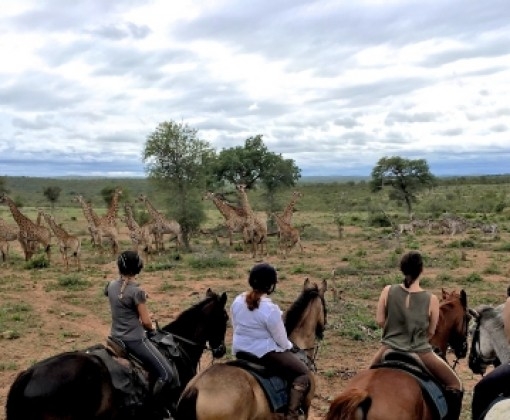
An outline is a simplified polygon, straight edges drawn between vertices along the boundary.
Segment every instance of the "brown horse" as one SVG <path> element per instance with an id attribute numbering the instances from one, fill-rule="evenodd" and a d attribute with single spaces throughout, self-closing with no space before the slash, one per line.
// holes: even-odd
<path id="1" fill-rule="evenodd" d="M 278 417 L 273 412 L 262 388 L 252 374 L 240 367 L 224 364 L 215 364 L 200 373 L 192 379 L 182 394 L 178 406 L 178 418 L 189 420 L 197 419 L 204 420 L 220 419 L 225 420 L 267 420 Z M 305 352 L 313 367 L 317 348 L 316 340 L 322 338 L 326 322 L 326 309 L 324 295 L 327 288 L 327 283 L 324 279 L 320 288 L 315 283 L 312 287 L 306 278 L 302 293 L 285 314 L 285 325 L 290 340 Z M 309 409 L 315 390 L 315 383 L 312 373 L 311 378 L 311 386 L 306 399 L 305 415 L 307 419 Z"/>
<path id="2" fill-rule="evenodd" d="M 383 368 L 363 370 L 353 377 L 343 392 L 334 399 L 325 420 L 433 420 L 435 415 L 422 394 L 421 388 L 417 380 L 409 374 L 401 370 L 384 367 Z M 448 345 L 452 346 L 457 359 L 464 358 L 467 352 L 467 331 L 470 316 L 468 311 L 466 294 L 464 290 L 459 293 L 451 293 L 440 303 L 440 315 L 435 334 L 429 342 L 445 357 Z"/>

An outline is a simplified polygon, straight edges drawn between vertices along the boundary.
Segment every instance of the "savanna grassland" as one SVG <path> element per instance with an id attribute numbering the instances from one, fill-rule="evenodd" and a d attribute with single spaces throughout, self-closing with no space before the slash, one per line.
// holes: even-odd
<path id="1" fill-rule="evenodd" d="M 400 281 L 398 263 L 402 253 L 415 248 L 423 253 L 426 265 L 421 284 L 440 296 L 442 289 L 467 291 L 469 305 L 503 303 L 510 274 L 510 181 L 503 179 L 490 180 L 463 179 L 451 180 L 423 193 L 414 209 L 414 218 L 439 220 L 448 212 L 469 221 L 468 229 L 458 234 L 429 232 L 424 228 L 397 236 L 393 235 L 393 225 L 410 221 L 403 208 L 388 200 L 386 193 L 372 194 L 364 183 L 299 184 L 296 188 L 304 194 L 296 206 L 293 224 L 300 229 L 304 252 L 293 249 L 287 258 L 277 253 L 276 235 L 269 238 L 269 254 L 263 258 L 277 267 L 280 281 L 273 298 L 284 310 L 294 301 L 307 277 L 316 282 L 326 278 L 331 286 L 327 293 L 328 325 L 316 357 L 318 389 L 313 402 L 313 419 L 322 419 L 330 403 L 356 372 L 366 367 L 378 345 L 380 334 L 374 319 L 377 298 L 384 285 Z M 82 184 L 90 181 L 68 180 L 53 211 L 42 195 L 42 187 L 59 184 L 47 179 L 38 190 L 26 193 L 22 183 L 12 187 L 12 195 L 23 203 L 22 212 L 34 220 L 37 207 L 45 206 L 66 229 L 82 239 L 82 271 L 78 272 L 73 266 L 66 272 L 57 246 L 53 246 L 51 263 L 45 268 L 42 250 L 29 264 L 25 262 L 18 244 L 12 243 L 7 262 L 3 263 L 0 282 L 0 404 L 4 405 L 9 386 L 18 372 L 36 361 L 63 351 L 83 348 L 103 342 L 109 330 L 110 313 L 103 291 L 106 281 L 116 276 L 115 258 L 106 252 L 102 254 L 92 248 L 81 208 L 71 202 L 71 195 L 77 193 L 92 199 L 97 213 L 103 214 L 107 211 L 99 193 L 104 186 L 119 185 L 130 191 L 123 196 L 133 199 L 140 192 L 147 194 L 164 213 L 164 201 L 145 180 L 94 181 L 94 186 Z M 242 252 L 240 234 L 233 249 L 229 249 L 226 237 L 212 235 L 221 223 L 222 217 L 211 202 L 207 201 L 204 228 L 191 239 L 192 252 L 177 252 L 168 241 L 164 253 L 151 256 L 138 280 L 150 295 L 149 308 L 161 323 L 167 323 L 183 310 L 203 297 L 208 287 L 219 292 L 227 291 L 230 303 L 235 295 L 245 289 L 248 272 L 254 262 L 250 254 Z M 462 419 L 470 419 L 469 407 L 472 387 L 476 381 L 463 359 L 457 369 L 467 388 Z M 249 197 L 255 210 L 265 218 L 263 194 L 253 193 Z M 498 232 L 494 235 L 481 232 L 475 221 L 498 224 Z M 119 221 L 122 250 L 131 247 L 127 228 Z M 7 207 L 0 206 L 0 217 L 13 226 L 14 222 Z M 291 193 L 290 189 L 278 196 L 280 209 L 287 203 Z M 201 369 L 209 365 L 210 357 L 204 354 Z M 227 344 L 232 342 L 229 328 Z"/>

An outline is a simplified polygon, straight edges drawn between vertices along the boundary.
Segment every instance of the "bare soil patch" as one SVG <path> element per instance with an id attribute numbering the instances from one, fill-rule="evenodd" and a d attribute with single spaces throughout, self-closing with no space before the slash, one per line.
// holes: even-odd
<path id="1" fill-rule="evenodd" d="M 270 238 L 270 254 L 264 259 L 278 267 L 280 282 L 273 299 L 285 310 L 297 296 L 306 277 L 317 282 L 325 278 L 341 292 L 341 299 L 335 299 L 332 290 L 327 291 L 328 326 L 317 355 L 317 393 L 314 399 L 311 419 L 323 419 L 331 401 L 344 387 L 348 380 L 360 370 L 366 368 L 379 343 L 379 330 L 372 328 L 377 297 L 384 284 L 399 278 L 398 263 L 401 253 L 411 248 L 419 248 L 427 257 L 428 264 L 424 276 L 425 286 L 440 296 L 442 287 L 451 290 L 465 288 L 471 305 L 484 302 L 500 303 L 504 300 L 509 272 L 508 253 L 494 252 L 493 247 L 510 239 L 505 231 L 496 242 L 477 237 L 475 248 L 456 248 L 449 245 L 454 241 L 470 237 L 470 233 L 454 237 L 420 234 L 402 238 L 399 251 L 396 241 L 377 234 L 376 230 L 349 226 L 344 229 L 343 238 L 336 237 L 336 228 L 330 221 L 317 221 L 316 225 L 323 235 L 320 239 L 305 232 L 303 240 L 305 251 L 302 255 L 294 249 L 286 260 L 275 253 L 275 238 Z M 109 307 L 103 292 L 104 284 L 118 275 L 113 257 L 96 255 L 87 244 L 83 253 L 83 271 L 66 273 L 55 246 L 50 268 L 26 270 L 19 248 L 11 249 L 9 262 L 3 264 L 0 282 L 0 341 L 2 348 L 0 356 L 0 404 L 4 406 L 8 389 L 18 372 L 36 361 L 67 350 L 80 349 L 103 342 L 109 331 Z M 194 253 L 175 260 L 173 250 L 155 257 L 148 263 L 155 271 L 145 270 L 138 279 L 150 296 L 149 306 L 161 324 L 167 323 L 179 313 L 201 298 L 209 287 L 218 292 L 227 291 L 230 303 L 236 294 L 245 290 L 248 271 L 255 261 L 242 251 L 229 252 L 222 237 L 219 249 L 210 238 L 197 238 L 193 243 Z M 477 382 L 467 367 L 467 360 L 462 360 L 456 369 L 467 388 L 462 419 L 468 419 L 472 385 Z M 231 258 L 237 263 L 232 267 L 193 268 L 187 261 L 191 258 Z M 61 281 L 62 278 L 78 279 L 83 285 L 73 286 Z M 200 369 L 206 368 L 211 362 L 210 355 L 204 354 Z M 127 232 L 123 230 L 123 250 L 129 247 Z M 473 273 L 479 273 L 481 280 L 469 278 Z M 331 273 L 334 268 L 337 272 L 334 282 Z M 231 328 L 226 343 L 231 344 Z M 166 269 L 156 270 L 158 265 L 165 265 Z M 303 221 L 308 215 L 300 214 Z"/>

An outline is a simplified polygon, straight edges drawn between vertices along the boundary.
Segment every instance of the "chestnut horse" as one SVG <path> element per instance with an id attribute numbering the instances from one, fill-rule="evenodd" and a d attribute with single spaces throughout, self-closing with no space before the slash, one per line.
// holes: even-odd
<path id="1" fill-rule="evenodd" d="M 149 420 L 151 411 L 147 400 L 142 407 L 124 407 L 120 396 L 114 387 L 110 373 L 102 359 L 84 351 L 76 351 L 62 353 L 41 361 L 19 374 L 11 386 L 7 397 L 6 410 L 6 420 L 15 420 Z M 226 293 L 219 295 L 208 289 L 205 299 L 180 314 L 174 321 L 163 327 L 162 331 L 172 334 L 181 351 L 181 357 L 174 358 L 182 388 L 196 373 L 196 367 L 208 343 L 214 358 L 223 357 L 226 350 L 224 342 L 228 319 L 225 307 L 227 298 Z M 141 386 L 138 382 L 135 386 Z"/>
<path id="2" fill-rule="evenodd" d="M 345 389 L 331 404 L 325 420 L 433 420 L 435 415 L 424 398 L 419 382 L 411 375 L 401 370 L 385 367 L 374 369 L 367 369 L 360 372 L 352 378 Z M 457 359 L 466 358 L 467 348 L 468 325 L 470 317 L 467 305 L 467 297 L 465 291 L 461 290 L 460 294 L 455 292 L 447 294 L 443 293 L 443 299 L 440 305 L 440 314 L 438 324 L 434 335 L 430 341 L 433 346 L 441 355 L 445 356 L 448 346 L 451 345 Z"/>
<path id="3" fill-rule="evenodd" d="M 227 364 L 215 364 L 200 373 L 191 380 L 182 394 L 178 404 L 177 415 L 179 419 L 192 420 L 196 419 L 205 420 L 267 420 L 280 417 L 273 413 L 262 388 L 252 374 L 240 367 Z M 324 295 L 328 285 L 324 279 L 320 288 L 315 283 L 312 287 L 306 278 L 301 294 L 285 314 L 285 326 L 290 340 L 301 349 L 305 351 L 313 367 L 317 348 L 316 340 L 322 338 L 326 322 L 326 309 Z M 315 392 L 315 385 L 313 374 L 311 374 L 311 386 L 306 399 L 305 418 L 307 418 L 310 405 Z"/>

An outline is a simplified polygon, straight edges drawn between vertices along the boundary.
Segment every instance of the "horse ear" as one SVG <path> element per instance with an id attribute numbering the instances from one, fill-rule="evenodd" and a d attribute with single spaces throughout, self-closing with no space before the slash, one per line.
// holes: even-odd
<path id="1" fill-rule="evenodd" d="M 448 293 L 444 288 L 441 289 L 442 293 L 442 300 L 447 300 L 449 294 Z"/>
<path id="2" fill-rule="evenodd" d="M 214 295 L 214 294 L 211 288 L 208 288 L 206 292 L 206 297 L 210 297 Z"/>
<path id="3" fill-rule="evenodd" d="M 467 308 L 467 295 L 464 289 L 462 289 L 460 293 L 460 299 L 462 304 L 464 308 Z"/>
<path id="4" fill-rule="evenodd" d="M 324 295 L 327 289 L 327 280 L 325 279 L 323 279 L 319 292 L 322 297 L 324 297 Z"/>
<path id="5" fill-rule="evenodd" d="M 471 316 L 477 320 L 480 318 L 480 314 L 475 310 L 471 308 L 469 308 L 468 311 Z"/>
<path id="6" fill-rule="evenodd" d="M 310 284 L 310 281 L 308 277 L 307 277 L 304 282 L 303 289 L 305 289 L 309 288 Z"/>
<path id="7" fill-rule="evenodd" d="M 221 306 L 225 306 L 225 305 L 227 301 L 227 296 L 226 292 L 223 292 L 223 293 L 220 298 L 220 303 L 223 305 Z"/>

